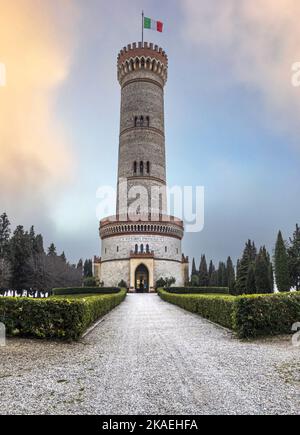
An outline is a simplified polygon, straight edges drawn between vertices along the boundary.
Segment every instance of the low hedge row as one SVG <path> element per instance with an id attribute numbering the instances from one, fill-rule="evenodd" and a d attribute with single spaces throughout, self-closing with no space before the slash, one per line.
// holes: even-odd
<path id="1" fill-rule="evenodd" d="M 6 327 L 7 336 L 16 336 L 40 338 L 54 339 L 73 340 L 79 339 L 89 326 L 122 302 L 126 296 L 126 291 L 123 290 L 116 294 L 106 295 L 95 295 L 84 298 L 73 299 L 63 298 L 35 299 L 21 298 L 0 298 L 0 322 L 4 323 Z"/>
<path id="2" fill-rule="evenodd" d="M 207 319 L 220 324 L 225 327 L 230 328 L 232 327 L 232 313 L 235 297 L 227 295 L 214 295 L 206 294 L 208 295 L 192 294 L 174 294 L 164 290 L 159 290 L 158 293 L 161 298 L 166 301 L 179 306 L 191 312 L 196 313 Z"/>
<path id="3" fill-rule="evenodd" d="M 264 295 L 247 295 L 236 297 L 223 295 L 191 295 L 193 294 L 178 295 L 172 294 L 163 290 L 159 290 L 160 297 L 164 300 L 179 306 L 187 310 L 198 314 L 212 321 L 235 331 L 240 338 L 252 338 L 263 336 L 285 334 L 291 333 L 292 325 L 300 320 L 300 293 L 288 293 Z"/>
<path id="4" fill-rule="evenodd" d="M 119 293 L 121 289 L 119 288 L 110 288 L 90 287 L 80 287 L 76 288 L 56 288 L 52 290 L 52 295 L 74 295 L 81 294 L 79 295 L 88 294 L 114 294 Z"/>
<path id="5" fill-rule="evenodd" d="M 248 338 L 271 335 L 290 334 L 294 323 L 300 322 L 300 293 L 293 293 L 289 293 L 256 295 L 251 295 L 241 296 L 237 298 L 233 315 L 233 329 L 238 333 L 239 337 Z"/>
<path id="6" fill-rule="evenodd" d="M 165 290 L 170 293 L 175 294 L 229 294 L 229 288 L 227 287 L 172 287 L 165 289 Z"/>

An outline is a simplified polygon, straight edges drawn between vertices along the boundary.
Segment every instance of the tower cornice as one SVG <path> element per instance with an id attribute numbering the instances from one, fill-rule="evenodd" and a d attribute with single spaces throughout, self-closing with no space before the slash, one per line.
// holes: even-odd
<path id="1" fill-rule="evenodd" d="M 118 56 L 118 79 L 121 85 L 123 84 L 123 80 L 126 75 L 132 72 L 144 69 L 157 74 L 163 82 L 164 85 L 167 81 L 168 67 L 168 58 L 164 50 L 153 43 L 141 42 L 129 44 L 121 50 Z"/>

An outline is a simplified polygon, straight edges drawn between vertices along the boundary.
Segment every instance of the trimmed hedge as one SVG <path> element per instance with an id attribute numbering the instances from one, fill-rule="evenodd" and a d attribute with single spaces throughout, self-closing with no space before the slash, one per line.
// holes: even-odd
<path id="1" fill-rule="evenodd" d="M 245 295 L 237 297 L 223 295 L 186 295 L 172 294 L 163 290 L 159 290 L 160 297 L 164 300 L 179 306 L 187 310 L 200 315 L 212 321 L 235 331 L 239 338 L 253 338 L 263 336 L 286 334 L 291 333 L 291 329 L 293 324 L 300 321 L 300 293 L 290 293 L 255 295 Z"/>
<path id="2" fill-rule="evenodd" d="M 163 290 L 159 290 L 158 293 L 161 298 L 166 301 L 179 306 L 191 312 L 196 313 L 210 320 L 228 328 L 232 328 L 232 314 L 235 297 L 227 295 L 214 295 L 206 294 L 208 295 L 192 294 L 173 294 Z"/>
<path id="3" fill-rule="evenodd" d="M 176 294 L 229 294 L 229 288 L 227 287 L 173 287 L 169 288 L 164 289 L 169 293 Z"/>
<path id="4" fill-rule="evenodd" d="M 300 293 L 290 293 L 258 295 L 248 295 L 237 297 L 233 314 L 233 328 L 241 338 L 248 338 L 271 335 L 290 334 L 293 324 L 300 321 Z"/>
<path id="5" fill-rule="evenodd" d="M 56 295 L 76 295 L 81 294 L 79 295 L 90 294 L 114 294 L 119 293 L 121 289 L 119 288 L 110 288 L 90 287 L 80 287 L 76 288 L 56 288 L 52 290 L 52 294 L 55 296 Z"/>
<path id="6" fill-rule="evenodd" d="M 75 340 L 79 339 L 89 326 L 122 302 L 126 296 L 126 291 L 123 290 L 116 294 L 106 295 L 97 295 L 84 298 L 73 299 L 63 298 L 35 299 L 21 298 L 0 298 L 0 321 L 6 325 L 7 336 L 15 336 L 54 339 Z"/>

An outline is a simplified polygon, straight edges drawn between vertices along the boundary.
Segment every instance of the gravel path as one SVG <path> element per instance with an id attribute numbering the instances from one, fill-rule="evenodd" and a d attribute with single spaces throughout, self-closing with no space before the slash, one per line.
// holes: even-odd
<path id="1" fill-rule="evenodd" d="M 6 348 L 0 348 L 0 414 L 9 414 L 206 414 L 300 414 L 300 348 L 292 347 L 290 337 L 283 337 L 264 341 L 242 342 L 236 339 L 228 332 L 195 315 L 162 301 L 155 295 L 129 295 L 124 303 L 109 314 L 101 324 L 81 342 L 70 344 L 15 339 L 8 341 Z"/>

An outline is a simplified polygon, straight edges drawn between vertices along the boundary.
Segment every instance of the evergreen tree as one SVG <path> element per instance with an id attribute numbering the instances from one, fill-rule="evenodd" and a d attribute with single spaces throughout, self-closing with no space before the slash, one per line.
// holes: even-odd
<path id="1" fill-rule="evenodd" d="M 18 226 L 14 232 L 10 242 L 10 259 L 12 276 L 11 281 L 12 288 L 16 290 L 20 290 L 29 289 L 30 287 L 31 269 L 29 263 L 31 255 L 31 247 L 29 234 L 25 232 L 23 226 Z"/>
<path id="2" fill-rule="evenodd" d="M 199 269 L 199 286 L 202 287 L 207 287 L 209 284 L 209 280 L 207 264 L 205 255 L 202 255 Z"/>
<path id="3" fill-rule="evenodd" d="M 51 257 L 56 257 L 57 255 L 57 253 L 55 245 L 52 242 L 48 249 L 48 253 L 47 255 Z"/>
<path id="4" fill-rule="evenodd" d="M 235 272 L 232 260 L 230 256 L 229 256 L 227 260 L 226 268 L 227 270 L 227 279 L 229 290 L 231 294 L 235 294 Z"/>
<path id="5" fill-rule="evenodd" d="M 6 213 L 3 213 L 0 217 L 0 258 L 4 258 L 7 256 L 8 252 L 8 248 L 11 231 L 10 228 L 10 222 L 8 218 Z"/>
<path id="6" fill-rule="evenodd" d="M 41 234 L 37 234 L 34 240 L 33 249 L 34 254 L 43 254 L 45 253 L 44 249 L 43 238 Z"/>
<path id="7" fill-rule="evenodd" d="M 291 286 L 295 288 L 298 291 L 300 291 L 300 229 L 299 225 L 296 225 L 296 229 L 294 233 L 292 238 L 290 238 L 290 246 L 288 250 L 288 256 L 289 270 L 291 282 Z"/>
<path id="8" fill-rule="evenodd" d="M 221 262 L 220 261 L 217 273 L 218 275 L 217 285 L 220 287 L 226 287 L 228 286 L 228 282 L 226 266 L 225 263 Z"/>
<path id="9" fill-rule="evenodd" d="M 88 259 L 86 261 L 85 259 L 84 268 L 84 278 L 92 277 L 93 275 L 93 271 L 92 260 Z"/>
<path id="10" fill-rule="evenodd" d="M 248 272 L 251 265 L 253 265 L 256 259 L 257 251 L 254 242 L 252 242 L 249 239 L 245 247 L 242 258 L 239 260 L 237 269 L 236 288 L 236 294 L 247 294 L 247 282 Z"/>
<path id="11" fill-rule="evenodd" d="M 256 289 L 255 274 L 255 268 L 253 263 L 251 263 L 248 269 L 246 284 L 246 293 L 248 294 L 252 294 L 256 293 Z"/>
<path id="12" fill-rule="evenodd" d="M 29 234 L 31 249 L 31 257 L 29 262 L 30 268 L 31 266 L 30 287 L 35 291 L 46 290 L 47 284 L 47 272 L 45 268 L 45 254 L 43 244 L 43 238 L 41 234 L 35 235 L 34 228 L 35 227 L 31 227 Z"/>
<path id="13" fill-rule="evenodd" d="M 191 286 L 194 287 L 199 287 L 199 276 L 197 275 L 192 275 L 191 280 Z"/>
<path id="14" fill-rule="evenodd" d="M 8 288 L 11 278 L 11 272 L 10 263 L 4 258 L 0 258 L 0 290 L 3 289 Z"/>
<path id="15" fill-rule="evenodd" d="M 209 286 L 212 286 L 212 278 L 215 271 L 215 267 L 212 260 L 211 259 L 209 266 L 208 276 L 209 282 Z"/>
<path id="16" fill-rule="evenodd" d="M 268 293 L 272 293 L 270 278 L 270 257 L 265 248 L 266 247 L 262 247 L 259 252 L 256 259 L 255 266 L 255 285 L 256 293 L 261 294 Z"/>
<path id="17" fill-rule="evenodd" d="M 287 251 L 285 243 L 283 239 L 281 231 L 279 231 L 275 249 L 275 274 L 277 287 L 280 292 L 284 292 L 289 291 L 291 286 L 291 282 L 289 272 L 289 268 Z"/>
<path id="18" fill-rule="evenodd" d="M 64 263 L 67 263 L 67 261 L 65 253 L 66 252 L 62 252 L 62 255 L 61 253 L 60 257 Z"/>
<path id="19" fill-rule="evenodd" d="M 212 274 L 210 281 L 210 286 L 213 287 L 217 287 L 218 285 L 218 270 L 215 270 Z"/>
<path id="20" fill-rule="evenodd" d="M 272 264 L 270 260 L 269 267 L 269 283 L 270 293 L 274 293 L 274 269 Z"/>
<path id="21" fill-rule="evenodd" d="M 190 276 L 198 275 L 198 272 L 196 268 L 195 260 L 193 257 L 192 268 L 192 275 Z"/>

